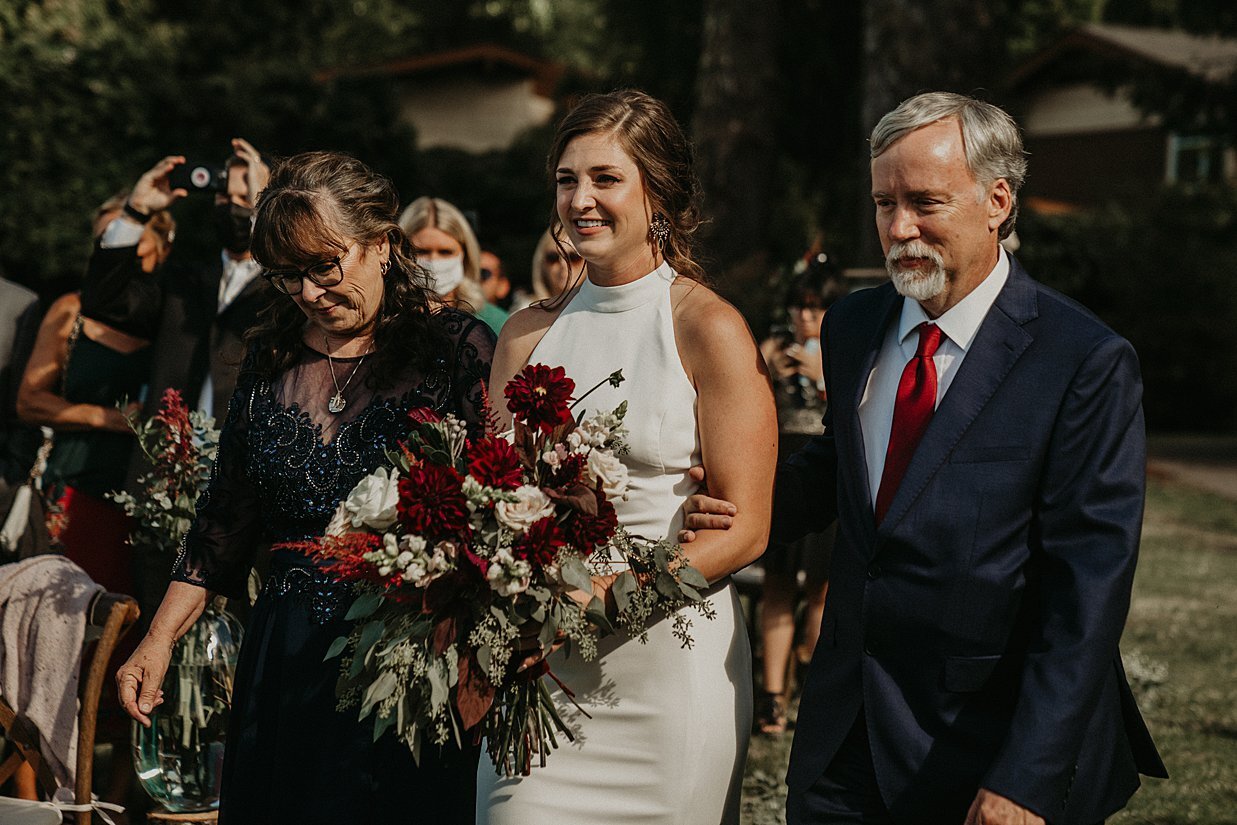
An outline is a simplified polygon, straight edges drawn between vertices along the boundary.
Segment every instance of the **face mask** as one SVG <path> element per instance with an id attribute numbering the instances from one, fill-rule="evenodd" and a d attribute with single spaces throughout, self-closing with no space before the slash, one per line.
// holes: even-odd
<path id="1" fill-rule="evenodd" d="M 430 283 L 432 290 L 441 297 L 445 297 L 457 288 L 464 278 L 463 257 L 458 256 L 451 258 L 427 259 L 418 262 L 430 273 Z"/>
<path id="2" fill-rule="evenodd" d="M 246 253 L 250 247 L 253 209 L 230 203 L 215 204 L 213 218 L 218 241 L 223 248 L 235 254 Z"/>

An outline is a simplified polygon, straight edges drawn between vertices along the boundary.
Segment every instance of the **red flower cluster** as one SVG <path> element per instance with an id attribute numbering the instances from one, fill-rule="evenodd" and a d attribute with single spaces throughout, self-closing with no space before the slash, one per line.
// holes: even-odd
<path id="1" fill-rule="evenodd" d="M 453 467 L 423 461 L 416 465 L 398 482 L 399 500 L 396 507 L 398 518 L 407 533 L 424 536 L 428 539 L 466 538 L 469 532 L 469 511 L 466 498 L 461 488 L 463 479 Z"/>
<path id="2" fill-rule="evenodd" d="M 185 404 L 179 391 L 173 388 L 167 388 L 163 394 L 161 407 L 153 418 L 163 426 L 162 441 L 163 462 L 170 465 L 167 477 L 170 487 L 174 490 L 178 490 L 177 477 L 186 468 L 196 465 L 198 460 L 197 449 L 193 441 L 193 428 L 189 418 L 189 411 Z"/>
<path id="3" fill-rule="evenodd" d="M 542 364 L 528 365 L 509 382 L 504 391 L 508 401 L 508 408 L 516 420 L 522 420 L 530 429 L 538 429 L 548 434 L 556 427 L 572 419 L 569 404 L 575 385 L 574 381 L 567 377 L 562 367 L 549 367 Z"/>
<path id="4" fill-rule="evenodd" d="M 561 529 L 566 541 L 578 549 L 584 554 L 591 552 L 595 547 L 609 540 L 617 528 L 618 523 L 615 508 L 602 492 L 593 490 L 597 503 L 597 515 L 591 515 L 577 508 L 563 523 Z"/>
<path id="5" fill-rule="evenodd" d="M 531 525 L 512 548 L 513 555 L 518 559 L 528 560 L 534 571 L 540 570 L 554 562 L 560 549 L 565 545 L 566 541 L 554 518 L 544 518 Z"/>
<path id="6" fill-rule="evenodd" d="M 469 473 L 482 485 L 505 490 L 515 490 L 521 485 L 523 469 L 518 454 L 512 445 L 504 439 L 492 435 L 488 435 L 483 438 L 471 443 Z"/>

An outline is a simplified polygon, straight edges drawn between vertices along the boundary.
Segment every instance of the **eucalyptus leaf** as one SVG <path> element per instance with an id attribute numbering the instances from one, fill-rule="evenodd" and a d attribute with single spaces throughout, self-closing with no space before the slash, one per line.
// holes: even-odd
<path id="1" fill-rule="evenodd" d="M 585 613 L 588 619 L 600 629 L 604 633 L 609 634 L 614 632 L 614 628 L 605 613 L 604 604 L 598 597 L 594 596 L 585 609 Z"/>
<path id="2" fill-rule="evenodd" d="M 492 655 L 491 648 L 487 645 L 482 645 L 476 649 L 476 659 L 480 668 L 488 676 L 490 676 Z"/>
<path id="3" fill-rule="evenodd" d="M 393 671 L 383 671 L 366 691 L 362 700 L 361 712 L 362 716 L 367 715 L 371 707 L 384 700 L 393 693 L 397 685 L 397 679 Z"/>
<path id="4" fill-rule="evenodd" d="M 344 636 L 340 636 L 335 639 L 330 646 L 323 660 L 324 661 L 334 658 L 340 655 L 346 647 L 348 642 L 348 637 Z"/>
<path id="5" fill-rule="evenodd" d="M 436 658 L 431 664 L 427 671 L 431 689 L 431 705 L 436 710 L 442 707 L 447 701 L 449 694 L 448 676 L 444 663 Z"/>
<path id="6" fill-rule="evenodd" d="M 709 585 L 707 579 L 694 567 L 685 563 L 676 572 L 680 581 L 697 589 L 706 589 Z"/>
<path id="7" fill-rule="evenodd" d="M 673 575 L 663 571 L 658 573 L 655 582 L 656 589 L 660 595 L 672 601 L 677 600 L 681 592 L 678 584 Z"/>
<path id="8" fill-rule="evenodd" d="M 572 556 L 566 556 L 559 567 L 562 578 L 569 586 L 587 593 L 592 592 L 592 579 L 586 567 L 578 557 Z"/>
<path id="9" fill-rule="evenodd" d="M 353 603 L 345 616 L 346 620 L 353 621 L 366 618 L 374 613 L 383 604 L 383 599 L 381 595 L 377 593 L 367 592 L 360 595 Z"/>
<path id="10" fill-rule="evenodd" d="M 637 590 L 638 586 L 634 575 L 629 571 L 625 571 L 618 576 L 610 587 L 611 592 L 614 596 L 617 608 L 620 613 L 625 612 L 631 603 L 631 598 Z"/>
<path id="11" fill-rule="evenodd" d="M 395 714 L 388 714 L 384 716 L 380 715 L 375 718 L 374 728 L 373 741 L 377 741 L 387 729 L 391 728 L 396 723 L 396 718 Z"/>
<path id="12" fill-rule="evenodd" d="M 371 650 L 381 637 L 385 629 L 385 623 L 379 619 L 366 624 L 362 629 L 360 635 L 357 645 L 356 654 L 357 658 L 368 658 Z"/>

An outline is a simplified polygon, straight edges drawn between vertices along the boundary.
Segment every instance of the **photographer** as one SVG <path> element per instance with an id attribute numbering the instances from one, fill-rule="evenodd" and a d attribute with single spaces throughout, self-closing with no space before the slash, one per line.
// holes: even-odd
<path id="1" fill-rule="evenodd" d="M 184 156 L 167 156 L 137 180 L 122 214 L 107 226 L 89 262 L 82 304 L 122 330 L 154 302 L 161 307 L 151 383 L 144 408 L 148 415 L 157 410 L 165 388 L 180 389 L 187 404 L 211 414 L 221 421 L 234 388 L 243 351 L 242 336 L 271 297 L 248 248 L 255 200 L 270 175 L 258 152 L 245 139 L 232 140 L 234 155 L 225 162 L 223 172 L 208 172 L 188 186 L 175 186 L 183 176 Z M 221 248 L 218 259 L 189 262 L 175 255 L 157 282 L 143 277 L 134 252 L 150 215 L 171 206 L 191 191 L 214 195 L 213 227 Z"/>
<path id="2" fill-rule="evenodd" d="M 764 735 L 779 735 L 787 729 L 787 679 L 794 646 L 796 604 L 801 586 L 806 605 L 803 636 L 796 652 L 798 662 L 808 662 L 816 643 L 828 584 L 828 570 L 833 541 L 833 529 L 789 544 L 770 544 L 761 561 L 764 573 L 760 617 L 763 677 L 756 709 L 756 730 Z M 822 322 L 829 306 L 847 292 L 837 268 L 824 253 L 813 255 L 804 271 L 792 280 L 785 299 L 786 323 L 760 345 L 774 380 L 779 426 L 779 453 L 782 458 L 797 451 L 810 435 L 819 431 L 825 408 L 824 386 L 819 337 Z"/>
<path id="3" fill-rule="evenodd" d="M 232 139 L 233 154 L 220 169 L 187 166 L 184 156 L 167 156 L 137 180 L 120 216 L 108 223 L 90 258 L 81 297 L 82 313 L 125 332 L 154 325 L 150 382 L 144 399 L 143 417 L 155 414 L 166 389 L 176 388 L 191 409 L 196 407 L 212 415 L 222 424 L 244 354 L 243 337 L 271 298 L 271 292 L 249 250 L 252 216 L 257 197 L 269 178 L 269 170 L 254 147 L 243 139 Z M 137 247 L 151 216 L 192 193 L 214 196 L 213 226 L 221 249 L 211 260 L 188 260 L 176 253 L 156 274 L 143 272 Z M 143 552 L 136 557 L 136 583 L 143 616 L 151 616 L 166 586 L 170 559 Z M 140 455 L 131 460 L 125 488 L 137 493 L 136 477 L 146 471 Z"/>

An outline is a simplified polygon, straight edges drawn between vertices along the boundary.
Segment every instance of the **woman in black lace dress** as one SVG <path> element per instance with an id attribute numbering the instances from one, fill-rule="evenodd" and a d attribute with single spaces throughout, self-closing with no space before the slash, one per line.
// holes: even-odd
<path id="1" fill-rule="evenodd" d="M 144 640 L 117 676 L 122 701 L 132 717 L 148 725 L 174 642 L 200 614 L 211 592 L 243 598 L 249 569 L 259 546 L 321 536 L 338 504 L 361 478 L 386 461 L 384 454 L 407 430 L 407 414 L 414 408 L 429 407 L 481 427 L 483 388 L 489 372 L 495 336 L 484 323 L 451 308 L 432 312 L 409 245 L 396 222 L 398 199 L 390 183 L 350 157 L 332 153 L 309 153 L 288 159 L 276 168 L 258 204 L 252 249 L 273 285 L 290 297 L 277 303 L 250 335 L 251 345 L 222 433 L 214 477 L 173 572 L 173 580 Z M 406 746 L 389 733 L 373 743 L 372 723 L 336 709 L 337 660 L 322 661 L 331 642 L 349 629 L 343 617 L 351 597 L 301 555 L 276 549 L 242 647 L 235 685 L 220 808 L 220 823 L 472 823 L 477 748 L 422 750 L 419 767 Z"/>

